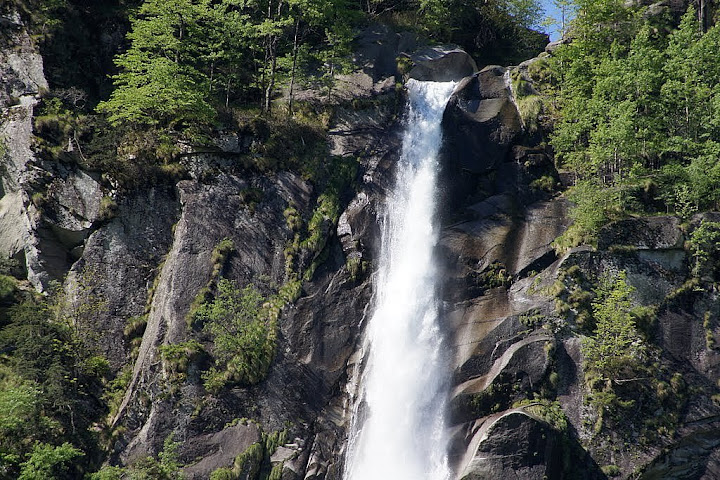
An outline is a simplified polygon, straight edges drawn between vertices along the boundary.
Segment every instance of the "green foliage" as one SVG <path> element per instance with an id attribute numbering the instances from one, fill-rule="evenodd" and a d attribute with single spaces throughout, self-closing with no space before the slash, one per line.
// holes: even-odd
<path id="1" fill-rule="evenodd" d="M 210 260 L 212 266 L 212 270 L 207 284 L 199 290 L 189 308 L 186 319 L 189 326 L 193 326 L 193 324 L 198 318 L 198 311 L 204 304 L 208 302 L 214 289 L 216 288 L 218 280 L 226 266 L 230 255 L 236 250 L 233 241 L 228 237 L 224 237 L 213 249 Z"/>
<path id="2" fill-rule="evenodd" d="M 694 261 L 692 271 L 693 276 L 698 277 L 707 277 L 714 278 L 718 263 L 716 260 L 720 251 L 720 223 L 716 222 L 710 222 L 703 220 L 699 226 L 693 230 L 690 235 L 689 244 L 690 250 Z"/>
<path id="3" fill-rule="evenodd" d="M 539 128 L 540 117 L 544 107 L 543 97 L 535 90 L 521 72 L 517 71 L 512 75 L 512 87 L 515 100 L 525 130 L 531 134 L 536 133 Z"/>
<path id="4" fill-rule="evenodd" d="M 530 183 L 530 187 L 536 190 L 540 190 L 545 192 L 550 193 L 554 192 L 559 184 L 553 176 L 549 175 L 544 175 L 534 180 Z"/>
<path id="5" fill-rule="evenodd" d="M 0 428 L 0 456 L 2 460 L 0 478 L 16 478 L 20 473 L 20 464 L 25 461 L 25 478 L 40 478 L 46 470 L 51 472 L 47 478 L 75 478 L 74 473 L 64 477 L 62 461 L 52 465 L 53 454 L 60 458 L 70 450 L 59 447 L 57 451 L 52 449 L 66 442 L 72 442 L 73 448 L 88 452 L 96 448 L 89 427 L 104 412 L 99 400 L 103 377 L 108 373 L 109 365 L 106 359 L 85 346 L 87 339 L 82 337 L 83 330 L 55 317 L 56 308 L 52 309 L 45 303 L 29 299 L 6 310 L 8 321 L 0 331 L 0 350 L 7 353 L 0 357 Z M 33 446 L 38 442 L 43 442 L 43 446 L 34 453 Z M 73 464 L 83 464 L 87 459 L 79 457 Z"/>
<path id="6" fill-rule="evenodd" d="M 90 480 L 118 480 L 122 479 L 137 480 L 182 480 L 184 477 L 180 470 L 183 465 L 179 462 L 178 455 L 179 442 L 174 442 L 171 435 L 165 439 L 162 451 L 158 454 L 158 458 L 148 456 L 137 461 L 127 468 L 113 467 L 104 467 L 99 471 L 89 476 Z"/>
<path id="7" fill-rule="evenodd" d="M 103 399 L 109 410 L 108 415 L 108 419 L 111 420 L 119 409 L 125 395 L 127 387 L 130 383 L 133 371 L 131 362 L 122 368 L 115 378 L 108 383 L 103 394 Z"/>
<path id="8" fill-rule="evenodd" d="M 148 315 L 144 313 L 143 315 L 135 316 L 129 318 L 127 322 L 123 331 L 124 335 L 130 339 L 138 337 L 141 337 L 144 332 L 147 325 Z"/>
<path id="9" fill-rule="evenodd" d="M 525 399 L 515 404 L 514 407 L 522 407 L 527 412 L 541 419 L 550 425 L 559 432 L 564 433 L 568 432 L 569 421 L 560 404 L 556 401 L 551 401 L 543 399 Z"/>
<path id="10" fill-rule="evenodd" d="M 520 322 L 525 326 L 529 328 L 534 329 L 542 327 L 549 319 L 544 315 L 537 309 L 532 309 L 520 315 L 519 318 Z"/>
<path id="11" fill-rule="evenodd" d="M 225 237 L 214 247 L 211 257 L 211 262 L 213 266 L 212 277 L 215 278 L 221 274 L 224 267 L 225 266 L 229 256 L 236 250 L 232 239 Z"/>
<path id="12" fill-rule="evenodd" d="M 361 256 L 348 256 L 346 263 L 346 268 L 351 279 L 354 283 L 363 276 L 368 271 L 369 267 L 368 262 L 363 260 Z"/>
<path id="13" fill-rule="evenodd" d="M 633 428 L 637 428 L 646 440 L 652 441 L 654 435 L 666 435 L 678 419 L 685 400 L 682 394 L 682 382 L 674 375 L 668 384 L 663 378 L 667 379 L 667 370 L 654 360 L 656 353 L 643 339 L 634 320 L 648 314 L 633 307 L 632 296 L 634 289 L 627 284 L 625 272 L 621 272 L 614 277 L 601 279 L 595 291 L 596 296 L 592 304 L 596 327 L 592 336 L 583 338 L 581 346 L 584 362 L 585 382 L 589 390 L 588 401 L 597 414 L 595 428 L 596 434 L 602 430 L 608 420 L 613 427 L 629 433 Z M 658 409 L 662 409 L 662 415 L 657 415 Z"/>
<path id="14" fill-rule="evenodd" d="M 114 78 L 116 88 L 110 99 L 98 105 L 99 111 L 107 113 L 112 123 L 178 129 L 195 129 L 213 124 L 216 107 L 228 107 L 232 100 L 260 99 L 264 110 L 270 111 L 277 83 L 287 77 L 292 85 L 304 78 L 303 74 L 310 68 L 316 70 L 312 78 L 330 88 L 334 74 L 341 73 L 347 64 L 352 6 L 342 0 L 306 0 L 243 2 L 224 0 L 218 2 L 183 0 L 170 3 L 158 0 L 145 0 L 132 22 L 132 29 L 128 36 L 130 48 L 115 59 L 120 71 Z"/>
<path id="15" fill-rule="evenodd" d="M 34 446 L 29 459 L 21 464 L 21 471 L 18 480 L 56 480 L 77 478 L 72 465 L 78 457 L 82 457 L 85 454 L 67 442 L 59 446 L 54 446 L 42 443 L 38 443 Z"/>
<path id="16" fill-rule="evenodd" d="M 56 435 L 61 427 L 56 421 L 43 415 L 42 410 L 43 405 L 40 386 L 36 382 L 24 380 L 15 374 L 11 369 L 0 364 L 0 412 L 4 412 L 0 416 L 0 478 L 10 478 L 13 473 L 17 474 L 19 463 L 29 452 L 35 441 L 45 440 Z"/>
<path id="17" fill-rule="evenodd" d="M 99 220 L 109 220 L 114 217 L 117 211 L 118 206 L 112 197 L 104 196 L 101 198 L 98 216 Z"/>
<path id="18" fill-rule="evenodd" d="M 251 445 L 243 452 L 236 457 L 231 468 L 219 468 L 212 472 L 210 478 L 213 480 L 229 480 L 252 479 L 259 479 L 263 480 L 280 479 L 282 472 L 282 462 L 272 465 L 270 458 L 274 454 L 278 447 L 286 442 L 287 432 L 284 430 L 268 433 L 262 433 L 261 441 Z"/>
<path id="19" fill-rule="evenodd" d="M 268 317 L 268 313 L 263 308 L 264 299 L 254 285 L 249 285 L 241 289 L 232 281 L 222 278 L 218 283 L 215 298 L 210 302 L 203 304 L 198 310 L 196 316 L 213 338 L 213 354 L 216 360 L 216 366 L 204 374 L 207 390 L 216 391 L 229 382 L 250 385 L 257 383 L 265 377 L 274 355 L 276 332 L 276 320 Z"/>
<path id="20" fill-rule="evenodd" d="M 594 336 L 583 339 L 582 350 L 587 370 L 597 373 L 601 378 L 614 380 L 633 377 L 641 367 L 646 358 L 646 348 L 637 332 L 631 313 L 633 307 L 631 296 L 635 289 L 626 283 L 626 274 L 622 271 L 614 281 L 603 279 L 596 291 L 596 299 L 592 304 L 593 312 L 596 322 L 596 328 Z"/>
<path id="21" fill-rule="evenodd" d="M 12 276 L 4 275 L 0 274 L 0 301 L 7 299 L 12 296 L 15 292 L 17 288 L 17 281 Z"/>
<path id="22" fill-rule="evenodd" d="M 615 477 L 620 475 L 621 471 L 619 467 L 611 464 L 612 465 L 606 465 L 601 468 L 602 472 L 609 477 Z"/>
<path id="23" fill-rule="evenodd" d="M 231 468 L 221 467 L 211 472 L 210 476 L 210 480 L 235 480 L 239 477 L 236 476 Z"/>
<path id="24" fill-rule="evenodd" d="M 236 477 L 233 478 L 242 478 L 241 475 L 246 476 L 246 478 L 254 478 L 258 475 L 264 456 L 264 443 L 255 443 L 251 445 L 242 453 L 235 458 L 232 470 Z"/>
<path id="25" fill-rule="evenodd" d="M 415 2 L 382 2 L 394 4 L 386 8 L 392 9 L 397 19 L 399 13 L 403 13 L 410 19 L 400 26 L 412 25 L 419 26 L 423 33 L 438 41 L 459 44 L 475 58 L 482 59 L 484 63 L 517 64 L 536 55 L 544 48 L 547 37 L 529 29 L 540 24 L 542 8 L 540 2 L 533 0 L 520 0 L 504 1 L 492 0 L 481 2 L 469 0 L 420 0 L 419 5 Z"/>
<path id="26" fill-rule="evenodd" d="M 512 282 L 512 275 L 507 270 L 505 265 L 500 262 L 495 261 L 481 272 L 475 275 L 476 279 L 476 283 L 484 289 L 489 289 L 501 287 L 509 287 Z"/>
<path id="27" fill-rule="evenodd" d="M 97 472 L 93 473 L 88 476 L 88 480 L 123 480 L 126 469 L 120 467 L 112 466 L 106 466 Z"/>
<path id="28" fill-rule="evenodd" d="M 600 228 L 611 219 L 617 218 L 621 210 L 619 206 L 619 195 L 617 189 L 607 188 L 593 181 L 581 181 L 568 192 L 568 197 L 574 205 L 570 212 L 573 223 L 564 234 L 557 238 L 554 242 L 556 250 L 562 251 L 581 244 L 593 244 L 596 240 L 596 235 Z"/>
<path id="29" fill-rule="evenodd" d="M 189 340 L 189 341 L 172 344 L 161 345 L 159 349 L 163 363 L 169 379 L 172 384 L 176 385 L 185 381 L 187 377 L 187 371 L 189 364 L 203 352 L 203 347 L 197 340 Z"/>
<path id="30" fill-rule="evenodd" d="M 587 198 L 587 206 L 602 201 L 594 214 L 579 203 L 573 215 L 583 221 L 568 232 L 561 243 L 566 247 L 589 240 L 597 226 L 628 212 L 652 213 L 672 211 L 685 218 L 699 210 L 717 208 L 719 199 L 720 171 L 720 147 L 717 141 L 720 125 L 720 88 L 720 70 L 710 54 L 720 48 L 720 28 L 714 27 L 702 34 L 692 5 L 678 26 L 656 16 L 644 15 L 644 7 L 632 6 L 619 0 L 605 1 L 577 0 L 578 14 L 572 26 L 573 41 L 557 49 L 550 60 L 558 82 L 553 101 L 557 103 L 555 130 L 551 140 L 559 165 L 575 173 L 579 185 L 570 190 L 577 199 Z M 596 193 L 589 192 L 588 184 Z"/>

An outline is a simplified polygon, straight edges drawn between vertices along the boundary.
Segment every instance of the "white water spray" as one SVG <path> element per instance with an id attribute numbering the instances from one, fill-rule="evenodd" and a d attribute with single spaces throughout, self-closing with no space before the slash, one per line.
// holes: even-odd
<path id="1" fill-rule="evenodd" d="M 349 441 L 345 480 L 446 480 L 449 476 L 444 417 L 446 396 L 445 379 L 448 373 L 441 349 L 441 335 L 437 324 L 438 302 L 436 291 L 436 271 L 433 260 L 433 251 L 437 241 L 437 228 L 435 224 L 436 179 L 438 167 L 437 155 L 441 144 L 441 121 L 444 108 L 454 88 L 454 83 L 418 82 L 411 79 L 407 85 L 409 93 L 409 110 L 395 186 L 383 216 L 382 247 L 376 293 L 376 309 L 367 328 L 365 340 L 368 351 L 367 363 L 362 379 L 362 405 L 356 405 L 354 423 Z M 363 410 L 364 422 L 357 414 Z"/>

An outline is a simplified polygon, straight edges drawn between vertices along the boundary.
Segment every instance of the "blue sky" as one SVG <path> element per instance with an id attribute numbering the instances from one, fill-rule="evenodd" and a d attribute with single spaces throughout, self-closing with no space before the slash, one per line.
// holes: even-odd
<path id="1" fill-rule="evenodd" d="M 541 4 L 545 10 L 545 16 L 553 17 L 559 21 L 560 17 L 560 13 L 558 9 L 553 5 L 553 0 L 541 0 Z M 561 33 L 556 29 L 559 27 L 545 27 L 546 32 L 550 35 L 552 41 L 559 39 Z"/>

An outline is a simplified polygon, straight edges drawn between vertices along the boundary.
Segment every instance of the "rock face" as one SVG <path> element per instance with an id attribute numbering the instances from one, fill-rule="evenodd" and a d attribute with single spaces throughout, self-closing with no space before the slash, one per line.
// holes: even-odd
<path id="1" fill-rule="evenodd" d="M 576 443 L 569 442 L 560 432 L 542 420 L 529 415 L 520 408 L 489 418 L 480 428 L 481 438 L 477 446 L 474 459 L 459 476 L 462 480 L 482 480 L 496 478 L 519 480 L 536 480 L 570 478 L 579 471 L 583 471 L 583 478 L 602 479 L 606 477 Z"/>
<path id="2" fill-rule="evenodd" d="M 172 243 L 172 226 L 178 219 L 180 206 L 173 189 L 169 187 L 157 187 L 141 192 L 137 192 L 121 201 L 114 218 L 94 232 L 85 243 L 81 258 L 73 266 L 68 279 L 69 284 L 75 286 L 81 281 L 83 288 L 92 290 L 104 306 L 92 317 L 91 329 L 104 332 L 99 338 L 100 349 L 109 359 L 114 369 L 118 369 L 125 363 L 131 349 L 124 333 L 129 318 L 144 315 L 149 294 L 158 272 L 157 268 L 163 261 Z"/>
<path id="3" fill-rule="evenodd" d="M 479 174 L 486 173 L 495 168 L 496 164 L 504 158 L 512 142 L 522 129 L 522 123 L 517 108 L 513 102 L 512 93 L 506 76 L 507 70 L 498 66 L 488 66 L 476 74 L 461 81 L 450 100 L 443 119 L 443 127 L 445 134 L 445 160 L 460 169 Z"/>
<path id="4" fill-rule="evenodd" d="M 0 255 L 14 258 L 22 264 L 32 285 L 39 290 L 45 290 L 51 281 L 62 279 L 74 261 L 78 259 L 85 241 L 100 218 L 100 202 L 105 193 L 95 177 L 77 168 L 60 164 L 46 165 L 38 159 L 33 149 L 33 113 L 42 94 L 49 89 L 43 73 L 43 60 L 17 13 L 0 19 L 4 28 L 0 43 L 0 103 L 3 113 L 0 123 L 0 155 L 2 162 L 0 192 Z"/>
<path id="5" fill-rule="evenodd" d="M 685 225 L 675 217 L 631 218 L 604 227 L 595 249 L 583 246 L 558 257 L 551 242 L 569 226 L 568 203 L 562 197 L 538 187 L 534 180 L 559 178 L 547 151 L 525 132 L 503 67 L 490 66 L 477 73 L 473 59 L 453 46 L 428 47 L 415 35 L 372 24 L 357 40 L 358 71 L 339 79 L 328 146 L 333 155 L 357 159 L 358 171 L 352 190 L 344 193 L 336 229 L 329 220 L 320 223 L 322 242 L 317 251 L 294 253 L 316 269 L 300 282 L 300 297 L 283 307 L 279 315 L 275 356 L 266 378 L 255 385 L 235 385 L 212 395 L 203 386 L 202 372 L 211 366 L 207 354 L 193 357 L 179 380 L 162 354 L 163 347 L 199 338 L 207 347 L 211 342 L 187 321 L 194 302 L 218 276 L 257 286 L 267 296 L 288 280 L 287 265 L 296 237 L 288 212 L 293 209 L 306 224 L 316 211 L 319 191 L 312 183 L 292 171 L 265 173 L 241 167 L 233 155 L 246 155 L 253 139 L 230 133 L 218 142 L 224 154 L 222 162 L 211 155 L 188 155 L 189 177 L 175 184 L 120 193 L 108 188 L 97 175 L 73 165 L 40 161 L 33 152 L 33 110 L 46 86 L 41 59 L 17 16 L 0 17 L 3 44 L 0 53 L 0 87 L 2 158 L 0 201 L 0 254 L 20 260 L 31 283 L 40 291 L 59 278 L 74 302 L 100 301 L 102 307 L 86 322 L 115 373 L 123 370 L 131 375 L 121 404 L 111 420 L 116 430 L 110 463 L 128 464 L 159 451 L 168 436 L 181 443 L 179 452 L 187 479 L 208 478 L 214 469 L 232 466 L 237 458 L 263 449 L 252 465 L 275 468 L 284 480 L 341 480 L 351 410 L 362 363 L 360 348 L 363 328 L 372 308 L 372 279 L 385 200 L 393 183 L 405 93 L 395 85 L 406 79 L 460 82 L 443 116 L 444 139 L 438 219 L 441 227 L 437 256 L 441 278 L 442 330 L 451 352 L 449 412 L 453 479 L 534 479 L 607 478 L 601 467 L 612 466 L 626 476 L 636 469 L 641 478 L 717 478 L 720 467 L 717 402 L 720 355 L 712 345 L 720 339 L 720 304 L 716 287 L 685 284 L 693 265 L 684 245 L 702 220 L 719 222 L 718 215 L 698 216 Z M 553 289 L 573 270 L 595 279 L 625 272 L 637 305 L 652 306 L 657 315 L 645 333 L 657 345 L 652 361 L 681 375 L 697 394 L 678 413 L 676 436 L 658 434 L 657 445 L 639 446 L 625 437 L 619 450 L 602 445 L 591 426 L 581 346 L 585 332 L 574 322 L 578 312 L 562 312 Z M 232 240 L 233 249 L 219 264 L 212 251 L 224 240 Z M 299 92 L 298 98 L 314 99 L 312 92 Z M 660 408 L 652 419 L 668 414 Z"/>
<path id="6" fill-rule="evenodd" d="M 478 69 L 474 60 L 463 50 L 455 46 L 434 46 L 425 48 L 410 56 L 414 65 L 408 74 L 410 78 L 422 81 L 433 81 L 438 82 L 459 81 L 474 74 Z"/>

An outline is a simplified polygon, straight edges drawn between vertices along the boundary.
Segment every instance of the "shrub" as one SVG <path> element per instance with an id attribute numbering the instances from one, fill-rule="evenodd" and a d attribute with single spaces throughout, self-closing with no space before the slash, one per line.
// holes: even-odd
<path id="1" fill-rule="evenodd" d="M 172 344 L 168 344 L 160 346 L 160 353 L 171 383 L 180 383 L 186 379 L 186 373 L 190 362 L 198 356 L 203 350 L 202 345 L 194 339 L 189 341 Z"/>
<path id="2" fill-rule="evenodd" d="M 554 191 L 556 187 L 556 182 L 555 178 L 550 175 L 543 175 L 543 176 L 534 180 L 530 183 L 530 187 L 533 189 L 542 191 L 550 193 Z"/>
<path id="3" fill-rule="evenodd" d="M 57 478 L 71 478 L 72 464 L 78 457 L 82 457 L 85 454 L 67 442 L 59 446 L 54 446 L 43 443 L 38 443 L 34 447 L 31 455 L 29 459 L 21 464 L 21 471 L 18 480 L 45 480 Z"/>
<path id="4" fill-rule="evenodd" d="M 197 309 L 196 316 L 203 322 L 205 330 L 213 336 L 213 354 L 216 359 L 216 367 L 205 373 L 206 387 L 213 392 L 228 382 L 247 384 L 256 384 L 264 378 L 274 355 L 276 333 L 275 319 L 269 318 L 268 312 L 261 307 L 266 301 L 253 284 L 240 289 L 236 283 L 222 278 L 217 284 L 217 292 L 213 300 L 204 304 Z"/>
<path id="5" fill-rule="evenodd" d="M 720 223 L 716 222 L 708 222 L 703 220 L 700 225 L 690 235 L 689 245 L 694 261 L 692 272 L 693 276 L 698 277 L 708 276 L 713 279 L 716 268 L 716 263 L 715 259 L 720 251 Z"/>
<path id="6" fill-rule="evenodd" d="M 606 465 L 601 468 L 602 472 L 609 477 L 615 477 L 620 475 L 621 473 L 620 468 L 615 465 Z"/>
<path id="7" fill-rule="evenodd" d="M 114 217 L 117 211 L 118 206 L 112 197 L 106 196 L 102 196 L 100 203 L 98 217 L 101 220 L 108 220 Z"/>
<path id="8" fill-rule="evenodd" d="M 0 274 L 0 300 L 6 299 L 12 295 L 16 290 L 17 285 L 17 281 L 13 277 L 5 275 Z"/>

